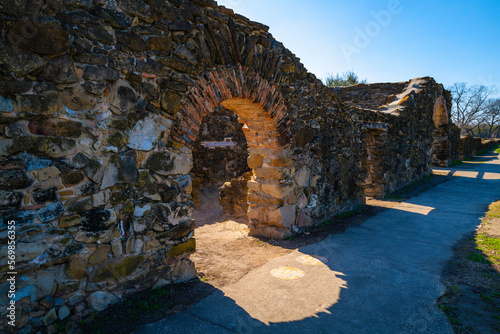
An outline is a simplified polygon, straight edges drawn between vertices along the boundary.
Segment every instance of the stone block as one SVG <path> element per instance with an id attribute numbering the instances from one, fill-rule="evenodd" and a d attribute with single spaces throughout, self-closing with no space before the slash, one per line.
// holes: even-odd
<path id="1" fill-rule="evenodd" d="M 110 245 L 103 244 L 99 244 L 96 249 L 89 258 L 88 260 L 88 264 L 92 265 L 100 263 L 105 261 L 108 260 L 108 255 L 111 249 Z"/>
<path id="2" fill-rule="evenodd" d="M 265 168 L 255 168 L 254 171 L 255 175 L 260 178 L 272 179 L 276 179 L 279 180 L 283 178 L 283 170 L 280 168 L 276 168 L 269 167 Z"/>
<path id="3" fill-rule="evenodd" d="M 260 154 L 250 154 L 247 160 L 249 168 L 254 169 L 262 167 L 264 159 Z"/>
<path id="4" fill-rule="evenodd" d="M 120 112 L 127 111 L 136 107 L 139 100 L 139 96 L 135 91 L 130 85 L 129 83 L 123 80 L 119 80 L 113 87 L 110 94 L 108 98 L 111 105 L 117 108 Z"/>
<path id="5" fill-rule="evenodd" d="M 16 97 L 17 101 L 17 107 L 19 112 L 23 112 L 39 114 L 48 115 L 52 116 L 61 110 L 61 106 L 59 102 L 58 97 L 56 93 L 48 93 L 45 94 L 20 95 Z"/>
<path id="6" fill-rule="evenodd" d="M 50 59 L 46 66 L 43 70 L 40 76 L 41 80 L 46 80 L 58 84 L 65 84 L 74 83 L 78 81 L 79 79 L 76 73 L 74 63 L 70 57 L 66 54 Z"/>
<path id="7" fill-rule="evenodd" d="M 69 216 L 65 216 L 61 217 L 59 224 L 59 227 L 62 228 L 67 228 L 75 226 L 80 224 L 81 223 L 81 219 L 80 215 L 73 215 Z"/>
<path id="8" fill-rule="evenodd" d="M 293 187 L 288 185 L 282 184 L 262 184 L 262 191 L 267 194 L 275 198 L 282 199 L 286 198 L 293 189 Z"/>
<path id="9" fill-rule="evenodd" d="M 60 171 L 57 167 L 53 166 L 51 166 L 49 167 L 43 168 L 38 170 L 37 173 L 37 177 L 39 181 L 45 181 L 45 180 L 57 177 L 60 173 Z"/>
<path id="10" fill-rule="evenodd" d="M 15 23 L 7 33 L 7 39 L 14 45 L 24 50 L 44 55 L 48 55 L 59 54 L 68 50 L 69 48 L 69 38 L 68 33 L 55 24 L 45 23 L 25 18 Z"/>
<path id="11" fill-rule="evenodd" d="M 309 187 L 310 183 L 310 171 L 308 167 L 307 166 L 303 166 L 299 168 L 299 169 L 296 173 L 296 177 L 295 175 L 297 185 L 298 187 L 303 188 Z"/>
<path id="12" fill-rule="evenodd" d="M 63 184 L 67 187 L 71 187 L 80 184 L 84 179 L 84 174 L 80 171 L 75 171 L 62 175 L 62 180 Z"/>
<path id="13" fill-rule="evenodd" d="M 102 311 L 107 308 L 111 305 L 117 303 L 119 300 L 115 295 L 110 292 L 102 291 L 96 291 L 91 294 L 87 299 L 87 301 L 92 308 L 97 311 Z"/>
<path id="14" fill-rule="evenodd" d="M 267 222 L 274 225 L 280 225 L 285 227 L 289 229 L 295 225 L 296 217 L 296 205 L 288 205 L 278 208 L 277 210 L 271 211 L 267 213 Z"/>
<path id="15" fill-rule="evenodd" d="M 62 202 L 57 202 L 50 204 L 39 210 L 38 210 L 36 214 L 39 219 L 43 222 L 47 222 L 51 221 L 60 217 L 65 210 L 65 207 L 60 203 Z"/>
<path id="16" fill-rule="evenodd" d="M 89 232 L 101 232 L 106 230 L 107 228 L 106 226 L 111 216 L 110 212 L 108 210 L 98 209 L 92 209 L 87 211 L 86 211 L 81 214 L 82 230 Z"/>
<path id="17" fill-rule="evenodd" d="M 135 125 L 130 131 L 128 135 L 128 139 L 127 146 L 132 149 L 143 151 L 149 151 L 153 149 L 158 143 L 160 139 L 160 135 L 165 131 L 169 129 L 172 123 L 171 121 L 157 115 L 151 115 L 138 121 Z"/>

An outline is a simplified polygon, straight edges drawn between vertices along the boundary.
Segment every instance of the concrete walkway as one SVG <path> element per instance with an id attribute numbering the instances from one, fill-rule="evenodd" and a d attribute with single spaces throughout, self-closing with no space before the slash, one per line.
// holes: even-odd
<path id="1" fill-rule="evenodd" d="M 456 176 L 451 180 L 441 184 L 410 200 L 371 218 L 361 226 L 351 228 L 341 234 L 332 235 L 323 241 L 297 250 L 286 256 L 275 259 L 248 274 L 239 281 L 214 293 L 190 309 L 152 324 L 141 327 L 136 334 L 170 333 L 357 333 L 453 333 L 446 317 L 437 307 L 436 301 L 445 291 L 440 277 L 444 266 L 453 255 L 452 248 L 465 234 L 476 229 L 489 204 L 500 199 L 500 160 L 494 155 L 484 163 L 465 163 L 454 169 L 436 169 L 435 173 Z"/>

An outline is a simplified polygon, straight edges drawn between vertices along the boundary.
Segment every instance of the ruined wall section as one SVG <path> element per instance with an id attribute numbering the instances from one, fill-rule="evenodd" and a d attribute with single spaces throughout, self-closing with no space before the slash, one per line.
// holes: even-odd
<path id="1" fill-rule="evenodd" d="M 396 95 L 402 92 L 409 82 L 402 82 L 400 83 L 384 83 L 360 84 L 352 86 L 340 87 L 334 87 L 333 90 L 338 97 L 348 105 L 363 109 L 375 110 L 384 105 L 391 103 L 396 99 Z"/>
<path id="2" fill-rule="evenodd" d="M 367 194 L 372 196 L 379 197 L 394 191 L 422 178 L 429 174 L 432 158 L 434 125 L 433 120 L 433 113 L 436 100 L 443 94 L 442 85 L 438 84 L 431 78 L 419 78 L 406 83 L 401 90 L 402 84 L 398 83 L 390 89 L 391 93 L 401 89 L 394 97 L 390 103 L 376 107 L 377 111 L 354 108 L 353 112 L 358 113 L 365 123 L 369 152 L 367 167 L 369 174 L 367 180 Z M 360 93 L 360 95 L 377 95 L 379 89 L 387 89 L 392 86 L 386 84 L 379 85 L 368 85 L 377 92 L 369 94 Z M 365 90 L 363 86 L 345 87 L 352 94 L 357 89 Z M 336 93 L 344 88 L 335 89 Z"/>
<path id="3" fill-rule="evenodd" d="M 243 86 L 230 88 L 222 86 L 209 91 L 220 96 L 197 101 L 209 114 L 214 108 L 206 104 L 230 91 L 240 98 L 242 87 L 255 93 L 251 99 L 275 116 L 277 106 L 283 106 L 277 127 L 280 137 L 279 146 L 286 148 L 287 159 L 274 159 L 273 166 L 283 171 L 270 191 L 279 205 L 288 208 L 264 217 L 269 222 L 287 219 L 285 228 L 288 232 L 299 226 L 308 226 L 329 215 L 354 208 L 363 203 L 362 170 L 363 144 L 360 121 L 312 75 L 308 73 L 298 59 L 271 36 L 266 26 L 249 20 L 209 0 L 186 1 L 138 0 L 106 1 L 19 1 L 0 1 L 1 38 L 0 43 L 0 244 L 7 245 L 7 221 L 16 220 L 18 242 L 16 270 L 19 274 L 16 309 L 18 329 L 35 330 L 41 325 L 52 326 L 57 319 L 76 321 L 93 309 L 102 310 L 126 295 L 148 287 L 186 280 L 196 275 L 188 256 L 194 249 L 192 210 L 192 180 L 188 173 L 193 166 L 190 140 L 198 134 L 194 131 L 203 116 L 195 112 L 186 133 L 174 132 L 181 111 L 194 105 L 192 92 L 196 84 L 218 73 L 224 77 L 217 82 L 242 82 Z M 0 261 L 5 264 L 7 250 L 2 245 Z M 1 312 L 5 312 L 7 300 L 2 292 Z M 5 266 L 0 274 L 1 282 L 5 282 Z M 8 285 L 1 283 L 0 291 L 6 291 Z M 238 81 L 230 73 L 239 73 Z M 1 313 L 4 328 L 5 314 Z"/>

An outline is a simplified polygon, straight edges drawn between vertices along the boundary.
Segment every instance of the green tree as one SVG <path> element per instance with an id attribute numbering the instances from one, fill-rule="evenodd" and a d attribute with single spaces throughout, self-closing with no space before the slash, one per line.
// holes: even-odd
<path id="1" fill-rule="evenodd" d="M 327 75 L 325 79 L 324 80 L 325 85 L 329 87 L 347 86 L 351 86 L 359 84 L 366 84 L 367 80 L 366 79 L 360 80 L 357 74 L 355 73 L 351 70 L 341 74 L 337 73 L 336 75 L 332 74 Z"/>

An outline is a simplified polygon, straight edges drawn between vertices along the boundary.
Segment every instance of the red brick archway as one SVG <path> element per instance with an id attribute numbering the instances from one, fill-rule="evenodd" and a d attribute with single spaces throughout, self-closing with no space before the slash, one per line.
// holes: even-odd
<path id="1" fill-rule="evenodd" d="M 290 126 L 286 107 L 280 92 L 257 74 L 242 66 L 237 66 L 209 71 L 186 93 L 181 102 L 181 108 L 173 125 L 170 139 L 191 149 L 196 141 L 203 117 L 221 105 L 237 114 L 239 122 L 244 124 L 243 128 L 248 145 L 249 155 L 248 165 L 253 171 L 253 177 L 248 183 L 249 188 L 248 199 L 248 214 L 252 234 L 273 237 L 283 237 L 290 234 L 296 218 L 296 206 L 294 205 L 295 187 L 284 180 L 292 173 L 288 149 L 291 142 Z"/>

